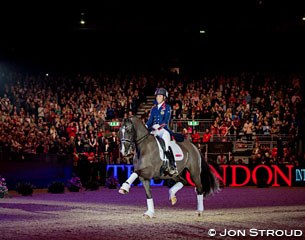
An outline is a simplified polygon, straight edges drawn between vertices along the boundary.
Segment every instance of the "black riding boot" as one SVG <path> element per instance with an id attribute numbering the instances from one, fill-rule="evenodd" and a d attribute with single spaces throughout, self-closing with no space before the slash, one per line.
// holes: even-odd
<path id="1" fill-rule="evenodd" d="M 178 170 L 177 170 L 175 161 L 172 151 L 168 150 L 169 151 L 165 151 L 165 153 L 169 161 L 169 175 L 174 176 L 174 175 L 178 175 Z"/>

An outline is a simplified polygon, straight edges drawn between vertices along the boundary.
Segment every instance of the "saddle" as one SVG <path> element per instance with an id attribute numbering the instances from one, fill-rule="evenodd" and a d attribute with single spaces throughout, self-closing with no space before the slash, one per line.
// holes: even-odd
<path id="1" fill-rule="evenodd" d="M 169 143 L 169 147 L 173 153 L 173 155 L 175 159 L 176 163 L 178 161 L 182 161 L 184 156 L 183 153 L 182 149 L 180 147 L 175 141 L 171 140 Z M 164 140 L 160 137 L 159 136 L 155 136 L 156 140 L 158 144 L 159 149 L 160 157 L 163 161 L 166 161 L 167 160 L 165 154 L 165 144 Z"/>
<path id="2" fill-rule="evenodd" d="M 163 139 L 157 136 L 156 135 L 156 140 L 158 144 L 160 156 L 161 160 L 162 158 L 163 163 L 160 169 L 160 176 L 168 176 L 166 175 L 172 176 L 170 172 L 170 171 L 173 172 L 173 165 L 177 165 L 174 163 L 178 160 L 179 161 L 183 160 L 183 153 L 181 149 L 176 143 L 175 141 L 171 141 L 169 142 L 168 151 L 165 150 L 165 143 Z"/>

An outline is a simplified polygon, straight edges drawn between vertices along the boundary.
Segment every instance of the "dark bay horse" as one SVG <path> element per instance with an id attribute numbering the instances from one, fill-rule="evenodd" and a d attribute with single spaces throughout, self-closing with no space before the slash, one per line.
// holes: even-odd
<path id="1" fill-rule="evenodd" d="M 134 161 L 134 172 L 125 183 L 123 183 L 119 192 L 123 194 L 128 193 L 132 182 L 138 177 L 143 184 L 146 193 L 148 210 L 143 214 L 151 218 L 154 217 L 154 206 L 151 192 L 150 183 L 150 179 L 173 179 L 176 183 L 169 191 L 170 199 L 174 205 L 176 202 L 176 192 L 182 188 L 185 181 L 180 175 L 184 169 L 188 170 L 194 183 L 195 183 L 197 195 L 197 211 L 199 216 L 201 216 L 204 209 L 203 202 L 203 198 L 219 190 L 218 183 L 208 164 L 203 159 L 197 147 L 187 140 L 178 143 L 183 152 L 184 156 L 183 160 L 176 162 L 179 175 L 174 177 L 166 176 L 160 176 L 160 169 L 163 163 L 162 159 L 160 158 L 158 144 L 155 137 L 151 134 L 141 120 L 136 117 L 131 117 L 123 120 L 122 125 L 119 131 L 119 136 L 121 143 L 120 150 L 123 156 L 127 156 L 131 154 L 134 147 L 135 147 L 136 151 L 135 155 L 137 156 Z"/>

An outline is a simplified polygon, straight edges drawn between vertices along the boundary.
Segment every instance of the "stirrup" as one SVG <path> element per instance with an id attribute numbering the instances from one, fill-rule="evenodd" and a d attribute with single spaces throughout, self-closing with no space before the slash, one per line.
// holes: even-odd
<path id="1" fill-rule="evenodd" d="M 160 169 L 160 175 L 161 177 L 164 173 L 165 176 L 168 175 L 169 168 L 168 165 L 168 161 L 163 161 L 162 165 Z"/>
<path id="2" fill-rule="evenodd" d="M 177 169 L 175 168 L 170 168 L 168 172 L 170 176 L 175 176 L 179 175 L 179 173 Z"/>

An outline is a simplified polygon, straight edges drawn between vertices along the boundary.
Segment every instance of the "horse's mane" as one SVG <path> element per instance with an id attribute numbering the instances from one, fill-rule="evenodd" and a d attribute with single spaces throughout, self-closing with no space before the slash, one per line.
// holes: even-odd
<path id="1" fill-rule="evenodd" d="M 140 131 L 142 132 L 143 130 L 145 134 L 149 131 L 148 130 L 141 119 L 140 119 L 136 116 L 132 116 L 128 118 L 132 123 L 137 132 Z"/>
<path id="2" fill-rule="evenodd" d="M 145 128 L 146 128 L 142 120 L 140 119 L 136 116 L 133 116 L 129 117 L 129 118 L 133 124 L 137 126 L 138 128 L 138 124 L 142 124 L 140 125 L 143 126 Z"/>

